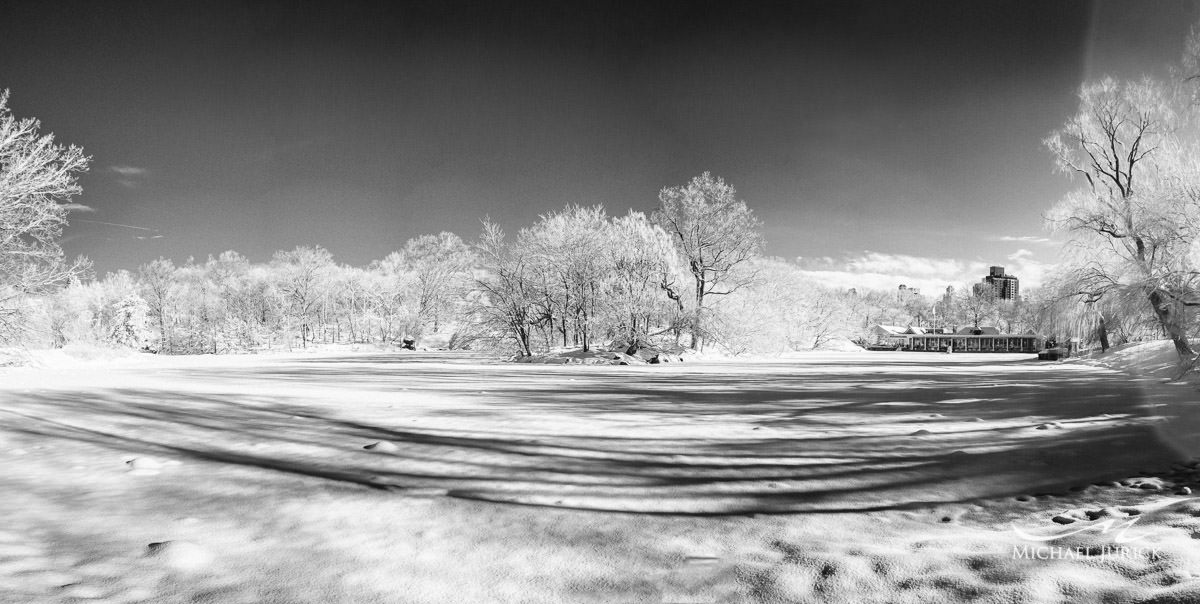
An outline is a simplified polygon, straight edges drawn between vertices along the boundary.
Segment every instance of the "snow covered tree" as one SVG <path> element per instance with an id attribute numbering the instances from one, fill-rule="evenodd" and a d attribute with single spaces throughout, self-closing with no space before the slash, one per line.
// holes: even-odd
<path id="1" fill-rule="evenodd" d="M 1181 359 L 1193 356 L 1186 334 L 1188 306 L 1200 304 L 1195 295 L 1196 265 L 1189 266 L 1189 253 L 1196 242 L 1200 220 L 1200 183 L 1195 166 L 1196 140 L 1182 138 L 1181 102 L 1170 87 L 1147 77 L 1133 82 L 1106 78 L 1081 86 L 1079 110 L 1045 141 L 1060 171 L 1082 179 L 1082 184 L 1057 203 L 1049 217 L 1051 226 L 1071 234 L 1071 244 L 1076 249 L 1074 279 L 1084 300 L 1091 305 L 1107 297 L 1125 297 L 1135 291 L 1154 313 L 1164 332 L 1172 339 Z"/>
<path id="2" fill-rule="evenodd" d="M 605 262 L 610 273 L 607 283 L 607 305 L 611 313 L 608 322 L 614 337 L 626 347 L 626 351 L 630 354 L 649 342 L 651 338 L 675 325 L 681 317 L 683 308 L 679 299 L 671 300 L 664 292 L 678 289 L 677 284 L 686 278 L 670 236 L 642 213 L 632 211 L 625 216 L 612 220 L 606 229 Z"/>
<path id="3" fill-rule="evenodd" d="M 408 336 L 409 332 L 419 327 L 419 318 L 415 308 L 419 303 L 413 293 L 416 289 L 413 276 L 406 270 L 404 255 L 400 252 L 393 252 L 381 260 L 372 263 L 367 279 L 371 286 L 368 292 L 367 305 L 381 342 L 387 343 Z"/>
<path id="4" fill-rule="evenodd" d="M 131 291 L 114 302 L 111 307 L 112 315 L 108 339 L 112 343 L 119 346 L 137 349 L 141 349 L 149 343 L 152 333 L 149 327 L 149 308 L 146 302 L 135 292 Z"/>
<path id="5" fill-rule="evenodd" d="M 500 227 L 486 219 L 476 247 L 483 270 L 475 282 L 481 293 L 473 313 L 484 327 L 502 338 L 511 338 L 520 353 L 527 356 L 532 354 L 532 338 L 534 326 L 539 322 L 535 314 L 535 301 L 540 295 L 526 255 L 514 250 Z"/>
<path id="6" fill-rule="evenodd" d="M 55 294 L 51 309 L 53 345 L 60 347 L 69 344 L 87 344 L 141 349 L 150 344 L 154 335 L 149 319 L 149 306 L 139 293 L 139 288 L 132 275 L 127 270 L 109 274 L 103 279 L 86 283 L 76 280 Z"/>
<path id="7" fill-rule="evenodd" d="M 314 323 L 320 326 L 319 312 L 330 283 L 330 277 L 334 264 L 332 256 L 327 250 L 318 246 L 312 247 L 300 246 L 291 251 L 276 253 L 273 262 L 277 281 L 276 286 L 285 300 L 287 316 L 294 321 L 300 332 L 303 347 L 307 347 L 308 342 L 315 339 L 313 332 Z"/>
<path id="8" fill-rule="evenodd" d="M 577 346 L 586 351 L 602 344 L 617 345 L 630 352 L 652 344 L 652 339 L 672 331 L 683 308 L 681 297 L 670 298 L 666 290 L 687 278 L 671 237 L 643 214 L 634 212 L 611 220 L 601 206 L 570 206 L 543 216 L 534 224 L 521 230 L 511 242 L 495 224 L 486 222 L 478 247 L 482 271 L 472 315 L 495 332 L 504 332 L 515 341 L 523 355 L 557 346 Z"/>
<path id="9" fill-rule="evenodd" d="M 470 281 L 474 258 L 469 246 L 453 233 L 443 232 L 437 235 L 424 235 L 408 240 L 402 251 L 404 268 L 412 276 L 419 328 L 431 325 L 433 332 L 437 332 L 441 324 L 453 317 L 453 311 L 461 300 Z"/>
<path id="10" fill-rule="evenodd" d="M 958 293 L 955 299 L 955 318 L 958 323 L 976 328 L 996 323 L 998 319 L 998 303 L 994 291 L 990 288 L 979 288 L 978 290 L 966 289 Z"/>
<path id="11" fill-rule="evenodd" d="M 823 349 L 840 340 L 850 340 L 857 330 L 856 304 L 860 302 L 860 297 L 824 287 L 804 276 L 796 264 L 778 258 L 759 258 L 751 262 L 751 268 L 758 276 L 755 282 L 725 298 L 713 316 L 712 343 L 734 354 L 751 352 L 777 354 L 791 351 Z"/>
<path id="12" fill-rule="evenodd" d="M 64 285 L 87 269 L 86 260 L 66 263 L 59 242 L 71 206 L 70 199 L 81 192 L 77 179 L 86 170 L 90 160 L 79 147 L 57 144 L 53 134 L 40 134 L 40 121 L 32 118 L 16 119 L 8 106 L 9 92 L 0 90 L 0 341 L 15 339 L 22 330 L 20 299 L 27 295 L 43 293 Z"/>
<path id="13" fill-rule="evenodd" d="M 554 331 L 556 321 L 564 345 L 575 344 L 586 350 L 590 349 L 598 332 L 602 331 L 604 307 L 608 302 L 607 279 L 612 273 L 605 254 L 608 230 L 607 216 L 602 206 L 587 207 L 568 206 L 561 211 L 544 215 L 532 226 L 522 230 L 518 237 L 518 243 L 531 260 L 531 268 L 536 272 L 543 295 L 538 298 L 544 301 L 543 318 L 550 323 L 550 331 Z"/>
<path id="14" fill-rule="evenodd" d="M 706 314 L 709 310 L 707 303 L 711 297 L 727 295 L 754 281 L 752 273 L 734 270 L 756 256 L 762 245 L 761 223 L 743 201 L 737 199 L 735 189 L 720 178 L 705 172 L 685 185 L 665 188 L 659 194 L 660 207 L 653 215 L 655 222 L 670 234 L 693 279 L 691 297 L 695 301 L 691 344 L 694 349 L 700 347 L 705 331 Z"/>
<path id="15" fill-rule="evenodd" d="M 160 258 L 139 268 L 137 279 L 141 287 L 142 298 L 148 303 L 148 313 L 158 332 L 155 341 L 160 352 L 172 353 L 171 324 L 175 301 L 175 267 L 172 261 L 166 258 Z"/>

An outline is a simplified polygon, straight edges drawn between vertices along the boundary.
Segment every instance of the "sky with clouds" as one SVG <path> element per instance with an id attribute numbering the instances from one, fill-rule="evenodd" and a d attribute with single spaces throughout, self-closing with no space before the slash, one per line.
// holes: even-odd
<path id="1" fill-rule="evenodd" d="M 473 239 L 484 215 L 515 229 L 566 203 L 604 203 L 613 214 L 654 208 L 658 191 L 708 170 L 727 179 L 764 221 L 768 255 L 792 259 L 831 285 L 893 289 L 902 283 L 929 292 L 976 281 L 995 263 L 1033 287 L 1055 261 L 1061 243 L 1042 230 L 1042 213 L 1071 186 L 1054 168 L 1040 141 L 1073 111 L 1080 82 L 1109 73 L 1124 77 L 1158 72 L 1178 55 L 1189 26 L 1200 16 L 1196 3 L 1167 0 L 1140 2 L 683 2 L 307 2 L 0 2 L 0 87 L 12 89 L 11 107 L 18 116 L 35 116 L 62 141 L 79 144 L 95 159 L 64 240 L 68 253 L 89 255 L 101 274 L 164 256 L 180 261 L 236 249 L 257 262 L 298 245 L 323 245 L 342 262 L 365 265 L 419 234 L 448 230 Z"/>
<path id="2" fill-rule="evenodd" d="M 931 297 L 941 296 L 948 286 L 960 291 L 988 274 L 990 265 L 1004 266 L 1007 274 L 1018 275 L 1023 288 L 1038 287 L 1052 266 L 1038 259 L 1039 254 L 1028 248 L 1018 248 L 1000 260 L 961 259 L 950 257 L 933 257 L 869 251 L 848 254 L 838 257 L 800 257 L 797 261 L 806 275 L 818 281 L 840 288 L 895 290 L 901 285 L 919 289 L 922 294 Z"/>

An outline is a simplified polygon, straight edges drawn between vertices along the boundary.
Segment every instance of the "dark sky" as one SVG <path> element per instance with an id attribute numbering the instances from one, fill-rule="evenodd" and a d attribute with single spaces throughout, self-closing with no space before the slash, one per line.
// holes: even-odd
<path id="1" fill-rule="evenodd" d="M 96 211 L 74 214 L 65 248 L 92 257 L 99 272 L 136 266 L 164 254 L 179 261 L 235 249 L 256 260 L 303 243 L 324 245 L 341 261 L 360 265 L 398 248 L 411 236 L 448 229 L 473 239 L 485 214 L 514 229 L 568 203 L 604 203 L 612 213 L 653 208 L 658 190 L 708 170 L 727 178 L 765 221 L 769 254 L 818 260 L 828 270 L 844 270 L 869 252 L 885 258 L 948 259 L 969 263 L 1052 263 L 1054 247 L 1041 242 L 1041 213 L 1068 188 L 1039 142 L 1073 111 L 1078 84 L 1086 77 L 1154 73 L 1178 56 L 1186 30 L 1200 13 L 1192 2 L 764 2 L 348 3 L 0 2 L 0 86 L 11 90 L 16 115 L 37 117 L 63 141 L 81 144 L 95 159 L 79 201 Z"/>

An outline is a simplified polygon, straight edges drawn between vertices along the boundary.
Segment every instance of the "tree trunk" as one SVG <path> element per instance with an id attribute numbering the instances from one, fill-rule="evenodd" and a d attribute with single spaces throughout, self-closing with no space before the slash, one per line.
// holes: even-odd
<path id="1" fill-rule="evenodd" d="M 690 346 L 692 350 L 698 350 L 702 348 L 701 343 L 701 339 L 703 331 L 702 316 L 704 306 L 705 284 L 706 281 L 702 272 L 696 275 L 696 310 L 692 321 L 691 338 Z"/>
<path id="2" fill-rule="evenodd" d="M 1167 296 L 1160 290 L 1155 289 L 1149 294 L 1148 298 L 1165 333 L 1172 339 L 1180 360 L 1189 360 L 1195 355 L 1191 349 L 1183 327 L 1182 314 L 1183 308 L 1169 300 Z"/>
<path id="3" fill-rule="evenodd" d="M 1102 349 L 1102 353 L 1107 351 L 1110 346 L 1106 321 L 1103 315 L 1099 316 L 1098 335 L 1100 343 Z"/>
<path id="4" fill-rule="evenodd" d="M 160 311 L 159 316 L 160 338 L 160 352 L 168 354 L 170 353 L 170 340 L 167 329 L 164 312 Z"/>

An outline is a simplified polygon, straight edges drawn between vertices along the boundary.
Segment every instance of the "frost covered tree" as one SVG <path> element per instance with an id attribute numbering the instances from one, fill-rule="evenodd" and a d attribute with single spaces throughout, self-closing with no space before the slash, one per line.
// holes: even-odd
<path id="1" fill-rule="evenodd" d="M 294 323 L 301 335 L 302 347 L 306 347 L 310 340 L 315 341 L 314 324 L 321 325 L 319 313 L 331 281 L 330 277 L 334 267 L 333 256 L 326 250 L 318 246 L 312 247 L 299 246 L 291 251 L 276 253 L 273 262 L 274 274 L 277 280 L 276 285 L 286 304 L 286 314 Z"/>
<path id="2" fill-rule="evenodd" d="M 682 316 L 684 307 L 680 298 L 671 299 L 665 292 L 674 292 L 686 277 L 670 236 L 644 214 L 632 211 L 625 216 L 612 220 L 605 230 L 605 260 L 610 272 L 607 282 L 607 292 L 610 328 L 616 340 L 624 345 L 627 353 L 632 354 L 656 336 L 675 327 Z"/>
<path id="3" fill-rule="evenodd" d="M 585 207 L 572 205 L 560 211 L 544 215 L 532 226 L 522 230 L 518 236 L 518 244 L 529 259 L 541 291 L 541 319 L 547 322 L 551 332 L 557 329 L 561 335 L 563 345 L 576 344 L 586 351 L 591 348 L 605 318 L 605 306 L 609 301 L 607 287 L 612 268 L 607 261 L 605 250 L 608 246 L 608 219 L 602 206 Z"/>
<path id="4" fill-rule="evenodd" d="M 901 301 L 901 305 L 906 315 L 911 319 L 910 323 L 918 327 L 924 327 L 928 326 L 933 315 L 933 306 L 929 299 L 921 295 L 912 295 Z"/>
<path id="5" fill-rule="evenodd" d="M 168 354 L 185 353 L 213 353 L 248 349 L 263 345 L 270 346 L 283 327 L 283 301 L 275 287 L 272 267 L 253 264 L 235 251 L 227 251 L 202 263 L 189 259 L 185 265 L 178 267 L 169 259 L 161 258 L 140 267 L 136 276 L 140 295 L 146 302 L 153 333 L 152 344 L 159 352 Z"/>
<path id="6" fill-rule="evenodd" d="M 244 350 L 265 344 L 269 345 L 281 326 L 282 302 L 273 282 L 261 267 L 254 267 L 248 259 L 235 251 L 230 250 L 209 258 L 203 267 L 203 274 L 216 298 L 210 315 L 216 320 L 222 346 L 233 349 Z"/>
<path id="7" fill-rule="evenodd" d="M 335 268 L 332 275 L 329 297 L 329 316 L 335 325 L 335 343 L 347 340 L 352 343 L 362 342 L 369 334 L 368 321 L 365 316 L 369 303 L 371 282 L 369 271 L 348 265 L 343 265 Z"/>
<path id="8" fill-rule="evenodd" d="M 371 286 L 367 293 L 366 306 L 382 343 L 392 342 L 407 336 L 410 329 L 414 329 L 419 323 L 418 316 L 415 310 L 417 302 L 411 294 L 415 289 L 412 275 L 406 270 L 404 255 L 399 252 L 393 252 L 381 260 L 373 262 L 366 280 Z"/>
<path id="9" fill-rule="evenodd" d="M 110 330 L 107 334 L 109 341 L 118 346 L 139 349 L 145 347 L 149 342 L 151 335 L 148 316 L 148 304 L 135 292 L 131 291 L 114 302 L 111 308 L 112 314 Z"/>
<path id="10" fill-rule="evenodd" d="M 717 335 L 711 342 L 733 354 L 752 352 L 774 354 L 792 351 L 824 349 L 839 341 L 847 341 L 857 334 L 857 312 L 862 312 L 860 296 L 824 287 L 805 276 L 796 264 L 779 258 L 757 258 L 751 264 L 751 268 L 758 276 L 755 282 L 727 297 L 712 319 L 718 326 L 710 331 Z"/>
<path id="11" fill-rule="evenodd" d="M 1195 167 L 1196 140 L 1185 138 L 1179 100 L 1170 86 L 1147 77 L 1133 82 L 1106 78 L 1081 86 L 1079 110 L 1045 141 L 1060 171 L 1076 177 L 1081 184 L 1059 201 L 1048 218 L 1052 227 L 1068 233 L 1075 251 L 1072 280 L 1079 285 L 1081 295 L 1089 305 L 1108 297 L 1127 297 L 1134 291 L 1154 313 L 1163 331 L 1172 339 L 1181 359 L 1193 356 L 1186 334 L 1188 306 L 1200 304 L 1195 295 L 1196 265 L 1189 262 L 1200 221 L 1200 184 Z"/>
<path id="12" fill-rule="evenodd" d="M 139 288 L 133 276 L 127 270 L 109 274 L 103 279 L 85 283 L 77 280 L 55 293 L 51 307 L 52 340 L 55 346 L 70 344 L 86 344 L 141 349 L 152 343 L 154 333 L 149 318 L 149 306 L 139 293 Z"/>
<path id="13" fill-rule="evenodd" d="M 761 223 L 743 201 L 737 198 L 735 189 L 720 178 L 706 172 L 683 185 L 665 188 L 659 194 L 660 207 L 653 215 L 655 222 L 670 234 L 692 278 L 690 297 L 695 302 L 691 329 L 693 349 L 701 347 L 705 332 L 705 324 L 711 297 L 728 295 L 753 281 L 753 273 L 735 270 L 756 256 L 762 246 Z"/>
<path id="14" fill-rule="evenodd" d="M 474 264 L 473 254 L 469 246 L 453 233 L 442 232 L 437 235 L 423 235 L 409 240 L 402 249 L 403 267 L 411 276 L 419 328 L 431 326 L 433 332 L 437 332 L 443 322 L 453 318 L 453 312 L 458 306 L 471 279 L 471 270 Z"/>
<path id="15" fill-rule="evenodd" d="M 514 245 L 507 241 L 503 229 L 486 218 L 476 247 L 482 270 L 476 282 L 481 294 L 473 313 L 484 328 L 501 338 L 513 341 L 521 355 L 532 355 L 534 327 L 539 321 L 535 314 L 535 305 L 540 295 L 535 277 L 525 254 L 513 249 Z"/>
<path id="16" fill-rule="evenodd" d="M 79 147 L 58 145 L 53 134 L 40 134 L 40 121 L 32 118 L 16 119 L 8 105 L 9 92 L 0 90 L 0 341 L 14 339 L 22 329 L 20 300 L 26 295 L 45 293 L 68 282 L 87 268 L 84 260 L 66 263 L 59 241 L 72 205 L 69 200 L 81 192 L 77 179 L 87 168 L 90 160 Z"/>
<path id="17" fill-rule="evenodd" d="M 166 258 L 160 258 L 138 268 L 137 280 L 140 285 L 143 299 L 147 302 L 149 317 L 157 329 L 156 345 L 159 352 L 172 352 L 171 323 L 174 314 L 175 294 L 175 267 L 172 261 Z"/>
<path id="18" fill-rule="evenodd" d="M 999 308 L 995 293 L 991 288 L 982 288 L 978 290 L 965 289 L 958 293 L 954 300 L 955 308 L 955 317 L 958 323 L 977 328 L 996 323 L 999 317 Z"/>
<path id="19" fill-rule="evenodd" d="M 673 299 L 663 290 L 685 280 L 678 253 L 670 236 L 641 213 L 633 212 L 618 218 L 609 218 L 602 206 L 567 205 L 563 210 L 542 215 L 536 223 L 520 230 L 512 241 L 506 240 L 500 228 L 487 221 L 478 245 L 482 271 L 472 315 L 494 332 L 505 333 L 524 355 L 558 346 L 577 347 L 587 351 L 603 344 L 634 352 L 673 331 L 682 308 L 679 296 Z"/>

